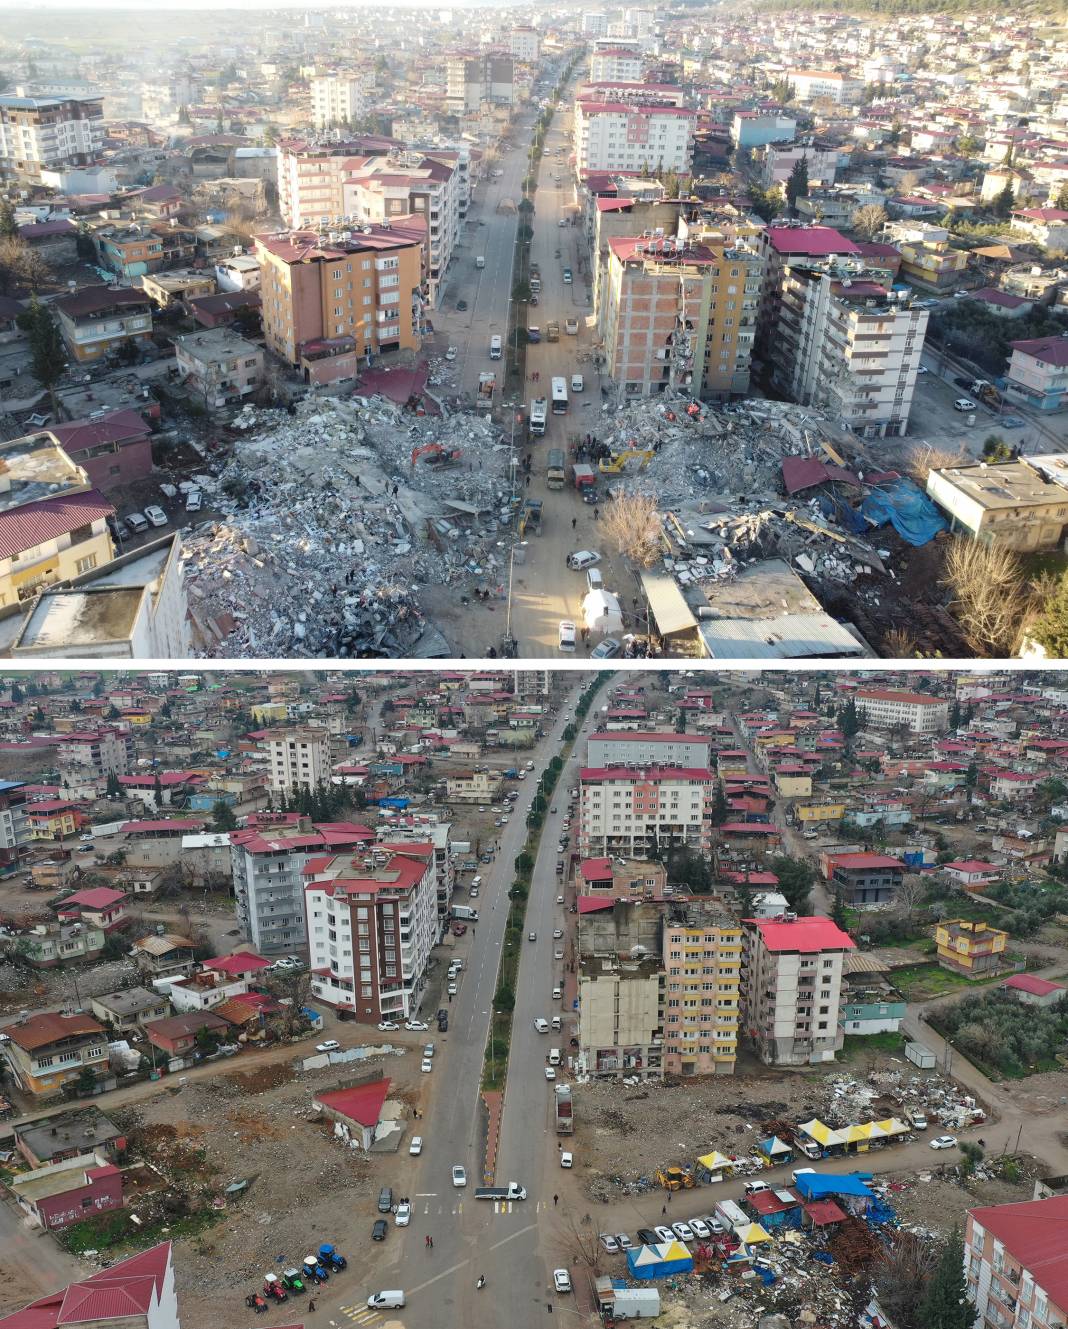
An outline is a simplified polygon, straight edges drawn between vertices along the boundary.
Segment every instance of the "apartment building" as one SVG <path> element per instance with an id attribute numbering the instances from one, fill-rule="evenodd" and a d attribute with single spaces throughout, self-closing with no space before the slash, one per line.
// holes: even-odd
<path id="1" fill-rule="evenodd" d="M 762 173 L 764 186 L 770 189 L 784 185 L 799 162 L 804 161 L 808 171 L 809 183 L 812 188 L 829 187 L 835 183 L 839 159 L 838 150 L 830 147 L 822 148 L 810 143 L 798 143 L 780 144 L 773 142 L 763 147 Z"/>
<path id="2" fill-rule="evenodd" d="M 661 1007 L 662 970 L 659 954 L 632 957 L 618 952 L 583 954 L 577 973 L 579 1009 L 577 1065 L 590 1075 L 604 1080 L 635 1076 L 644 1080 L 663 1079 L 663 1031 Z"/>
<path id="3" fill-rule="evenodd" d="M 622 730 L 618 731 L 599 731 L 591 735 L 587 742 L 587 759 L 591 766 L 624 765 L 628 766 L 669 765 L 710 768 L 713 764 L 714 741 L 711 737 L 693 734 Z"/>
<path id="4" fill-rule="evenodd" d="M 853 693 L 857 711 L 865 725 L 872 728 L 893 729 L 900 726 L 912 733 L 927 734 L 941 732 L 948 727 L 950 704 L 948 700 L 922 693 L 891 689 L 862 688 Z"/>
<path id="5" fill-rule="evenodd" d="M 859 909 L 877 907 L 892 904 L 904 875 L 903 861 L 884 854 L 859 852 L 828 855 L 828 877 L 833 889 L 841 890 L 843 901 L 847 906 Z"/>
<path id="6" fill-rule="evenodd" d="M 10 781 L 0 781 L 0 874 L 7 874 L 15 870 L 24 856 L 33 837 L 32 829 L 27 816 L 27 799 L 24 782 Z"/>
<path id="7" fill-rule="evenodd" d="M 968 1209 L 964 1235 L 965 1275 L 976 1315 L 975 1329 L 1056 1329 L 1068 1322 L 1068 1255 L 1063 1236 L 1068 1218 L 1068 1195 L 1054 1195 L 1029 1201 Z"/>
<path id="8" fill-rule="evenodd" d="M 102 149 L 104 137 L 103 112 L 103 97 L 74 98 L 1 95 L 0 100 L 0 174 L 7 178 L 39 181 L 43 171 L 61 171 L 94 163 Z"/>
<path id="9" fill-rule="evenodd" d="M 307 726 L 269 732 L 265 744 L 270 764 L 269 785 L 275 793 L 287 793 L 299 789 L 312 789 L 329 782 L 332 770 L 332 756 L 330 732 L 325 727 Z"/>
<path id="10" fill-rule="evenodd" d="M 21 1092 L 32 1095 L 53 1095 L 62 1090 L 63 1086 L 79 1077 L 83 1069 L 90 1068 L 99 1076 L 108 1070 L 108 1036 L 103 1026 L 87 1015 L 45 1013 L 18 1020 L 0 1030 L 7 1036 L 0 1048 L 13 1081 Z"/>
<path id="11" fill-rule="evenodd" d="M 789 69 L 785 76 L 794 90 L 794 94 L 798 102 L 829 101 L 839 105 L 853 105 L 858 101 L 863 91 L 863 80 L 833 71 L 805 69 Z"/>
<path id="12" fill-rule="evenodd" d="M 624 47 L 611 46 L 595 49 L 590 56 L 590 82 L 641 82 L 643 69 L 643 57 L 638 51 Z"/>
<path id="13" fill-rule="evenodd" d="M 575 157 L 577 173 L 608 171 L 640 171 L 689 173 L 691 168 L 696 111 L 685 107 L 598 100 L 577 100 L 574 109 Z"/>
<path id="14" fill-rule="evenodd" d="M 333 74 L 311 78 L 310 83 L 312 121 L 315 128 L 321 130 L 352 124 L 367 113 L 368 101 L 361 79 L 347 74 Z"/>
<path id="15" fill-rule="evenodd" d="M 152 457 L 151 424 L 138 410 L 129 407 L 111 411 L 101 410 L 91 417 L 51 425 L 47 432 L 75 466 L 84 470 L 88 482 L 106 493 L 113 489 L 119 489 L 150 476 L 153 469 Z"/>
<path id="16" fill-rule="evenodd" d="M 777 388 L 798 403 L 821 405 L 863 437 L 900 436 L 906 432 L 930 312 L 906 300 L 903 293 L 890 291 L 861 262 L 819 260 L 792 261 L 784 266 L 776 327 L 762 330 L 762 339 L 778 347 L 771 372 Z"/>
<path id="17" fill-rule="evenodd" d="M 149 341 L 152 331 L 152 301 L 143 290 L 126 287 L 101 286 L 87 286 L 55 300 L 52 307 L 58 318 L 59 328 L 69 354 L 79 363 L 93 362 L 129 343 L 143 345 Z"/>
<path id="18" fill-rule="evenodd" d="M 953 289 L 968 266 L 969 252 L 950 246 L 948 230 L 944 227 L 926 222 L 900 220 L 888 223 L 884 229 L 884 239 L 897 246 L 901 255 L 900 279 L 925 292 L 942 294 Z"/>
<path id="19" fill-rule="evenodd" d="M 999 463 L 974 463 L 931 470 L 928 475 L 927 493 L 949 518 L 954 531 L 966 532 L 976 539 L 1021 551 L 1055 549 L 1062 543 L 1068 523 L 1068 485 L 1065 480 L 1063 455 L 1054 454 L 1045 456 L 1030 456 Z"/>
<path id="20" fill-rule="evenodd" d="M 385 1019 L 406 1020 L 414 1014 L 423 988 L 428 960 L 438 935 L 434 853 L 432 844 L 380 844 L 361 854 L 320 857 L 309 862 L 304 869 L 308 943 L 313 995 L 332 1006 L 352 1009 L 359 1021 L 372 1024 Z"/>
<path id="21" fill-rule="evenodd" d="M 374 839 L 372 830 L 353 823 L 313 824 L 309 819 L 283 814 L 255 814 L 245 829 L 231 834 L 231 864 L 237 917 L 252 947 L 260 954 L 291 950 L 306 942 L 306 924 L 303 893 L 303 870 L 309 859 L 349 848 L 362 848 Z"/>
<path id="22" fill-rule="evenodd" d="M 757 340 L 769 362 L 773 360 L 783 294 L 783 285 L 787 266 L 805 261 L 830 264 L 845 256 L 858 254 L 857 245 L 832 227 L 797 223 L 768 224 L 754 239 L 762 265 L 760 277 L 761 287 L 757 316 Z"/>
<path id="23" fill-rule="evenodd" d="M 583 37 L 596 38 L 602 37 L 606 34 L 608 26 L 608 14 L 604 11 L 584 11 L 581 17 L 581 32 Z"/>
<path id="24" fill-rule="evenodd" d="M 514 99 L 514 58 L 500 49 L 478 52 L 458 52 L 450 54 L 446 60 L 446 107 L 451 114 L 462 116 L 478 112 L 484 103 L 495 105 L 511 105 Z"/>
<path id="25" fill-rule="evenodd" d="M 787 915 L 783 920 L 755 920 L 746 922 L 743 968 L 743 1024 L 762 1061 L 771 1065 L 805 1065 L 833 1061 L 845 1038 L 839 1020 L 845 954 L 854 949 L 854 943 L 831 919 L 820 916 L 792 918 Z"/>
<path id="26" fill-rule="evenodd" d="M 131 770 L 134 760 L 134 741 L 130 730 L 111 727 L 102 727 L 97 729 L 75 731 L 64 735 L 58 740 L 57 751 L 60 766 L 80 774 L 106 780 L 109 775 L 125 775 Z"/>
<path id="27" fill-rule="evenodd" d="M 742 150 L 762 147 L 771 143 L 792 142 L 797 128 L 797 119 L 778 113 L 743 110 L 735 112 L 731 125 L 731 138 L 735 147 Z"/>
<path id="28" fill-rule="evenodd" d="M 210 409 L 238 402 L 254 393 L 264 380 L 264 354 L 261 348 L 228 328 L 214 328 L 174 337 L 175 355 L 180 379 L 197 399 Z"/>
<path id="29" fill-rule="evenodd" d="M 1059 410 L 1064 406 L 1068 392 L 1068 340 L 1056 335 L 1047 337 L 1018 340 L 1011 343 L 1012 351 L 1007 377 L 1007 391 L 1012 398 L 1034 409 L 1045 411 Z"/>
<path id="30" fill-rule="evenodd" d="M 311 231 L 256 237 L 255 246 L 261 269 L 262 318 L 267 347 L 293 365 L 300 365 L 309 381 L 324 382 L 354 374 L 359 358 L 395 350 L 418 350 L 424 300 L 423 255 L 426 232 L 425 223 L 415 219 L 408 225 L 365 226 L 359 231 L 332 232 L 327 239 Z"/>
<path id="31" fill-rule="evenodd" d="M 448 802 L 477 804 L 492 803 L 502 793 L 503 781 L 498 771 L 473 771 L 453 772 L 446 779 L 446 797 Z"/>
<path id="32" fill-rule="evenodd" d="M 707 851 L 712 845 L 711 813 L 715 797 L 716 778 L 710 769 L 652 766 L 646 768 L 586 767 L 580 771 L 578 849 L 585 856 L 610 855 L 645 858 L 651 849 L 683 846 Z"/>
<path id="33" fill-rule="evenodd" d="M 585 859 L 578 866 L 575 873 L 576 889 L 580 895 L 605 898 L 610 900 L 633 899 L 665 899 L 668 894 L 667 871 L 662 863 L 642 859 L 629 861 L 620 858 L 601 857 Z"/>
<path id="34" fill-rule="evenodd" d="M 669 906 L 664 922 L 662 949 L 664 976 L 663 1060 L 666 1073 L 685 1076 L 734 1073 L 740 1017 L 740 992 L 743 939 L 740 922 L 705 901 L 691 900 Z"/>
<path id="35" fill-rule="evenodd" d="M 284 225 L 296 229 L 331 224 L 345 215 L 342 196 L 343 162 L 358 150 L 353 144 L 310 145 L 300 142 L 290 142 L 279 146 L 277 159 L 279 210 Z"/>
<path id="36" fill-rule="evenodd" d="M 540 54 L 540 39 L 536 29 L 527 25 L 520 25 L 513 28 L 510 35 L 510 53 L 514 61 L 529 64 L 536 64 Z"/>
<path id="37" fill-rule="evenodd" d="M 757 302 L 756 256 L 743 249 L 646 233 L 641 236 L 610 238 L 606 279 L 599 294 L 599 319 L 603 332 L 608 372 L 624 396 L 647 396 L 670 388 L 684 390 L 696 396 L 723 400 L 748 391 Z"/>

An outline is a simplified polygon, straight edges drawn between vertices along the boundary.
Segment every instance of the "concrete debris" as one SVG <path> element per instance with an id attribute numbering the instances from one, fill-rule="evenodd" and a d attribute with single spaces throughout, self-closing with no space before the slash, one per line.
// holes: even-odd
<path id="1" fill-rule="evenodd" d="M 491 422 L 473 415 L 417 416 L 381 397 L 323 398 L 301 401 L 292 411 L 245 407 L 232 423 L 233 452 L 220 475 L 198 477 L 222 520 L 193 529 L 184 547 L 191 608 L 200 632 L 202 653 L 209 656 L 362 657 L 442 656 L 453 652 L 421 602 L 421 588 L 467 580 L 499 581 L 505 561 L 504 540 L 512 516 L 509 442 Z"/>

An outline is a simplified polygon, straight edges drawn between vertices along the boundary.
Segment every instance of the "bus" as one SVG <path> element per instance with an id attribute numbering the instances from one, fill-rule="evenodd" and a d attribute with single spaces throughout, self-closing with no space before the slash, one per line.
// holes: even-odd
<path id="1" fill-rule="evenodd" d="M 568 410 L 568 396 L 566 380 L 564 377 L 554 377 L 551 384 L 552 412 L 556 414 L 565 414 Z"/>

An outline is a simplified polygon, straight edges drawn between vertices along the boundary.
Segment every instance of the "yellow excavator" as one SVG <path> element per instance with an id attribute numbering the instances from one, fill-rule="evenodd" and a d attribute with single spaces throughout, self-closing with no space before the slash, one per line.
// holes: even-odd
<path id="1" fill-rule="evenodd" d="M 599 467 L 601 474 L 618 474 L 622 472 L 629 462 L 636 458 L 642 459 L 638 470 L 644 470 L 654 455 L 653 450 L 627 449 L 614 455 L 610 461 L 601 461 Z"/>
<path id="2" fill-rule="evenodd" d="M 656 1171 L 656 1181 L 669 1191 L 677 1191 L 681 1189 L 689 1189 L 694 1187 L 695 1181 L 693 1174 L 689 1169 L 674 1166 Z"/>

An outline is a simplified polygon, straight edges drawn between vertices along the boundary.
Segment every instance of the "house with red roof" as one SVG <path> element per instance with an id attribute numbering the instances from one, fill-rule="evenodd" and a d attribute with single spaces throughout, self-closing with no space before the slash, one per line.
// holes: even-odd
<path id="1" fill-rule="evenodd" d="M 90 1329 L 180 1329 L 171 1244 L 165 1242 L 73 1283 L 58 1291 L 37 1299 L 22 1309 L 0 1318 L 0 1329 L 72 1329 L 83 1325 Z"/>
<path id="2" fill-rule="evenodd" d="M 330 1120 L 343 1126 L 351 1139 L 358 1140 L 365 1152 L 369 1151 L 374 1140 L 391 1083 L 389 1078 L 381 1077 L 359 1085 L 320 1093 L 313 1099 L 312 1107 Z"/>
<path id="3" fill-rule="evenodd" d="M 1062 1000 L 1068 991 L 1065 985 L 1030 974 L 1016 974 L 999 984 L 999 989 L 1006 991 L 1017 1000 L 1024 1004 L 1042 1007 L 1049 1007 Z"/>
<path id="4" fill-rule="evenodd" d="M 108 935 L 129 925 L 129 898 L 125 892 L 108 887 L 97 887 L 80 890 L 62 900 L 55 910 L 60 923 L 80 922 L 103 929 Z"/>
<path id="5" fill-rule="evenodd" d="M 1002 874 L 1002 869 L 988 862 L 980 860 L 956 860 L 942 865 L 941 870 L 955 882 L 968 890 L 980 890 L 987 885 L 999 880 Z"/>
<path id="6" fill-rule="evenodd" d="M 1014 1323 L 1054 1325 L 1068 1323 L 1068 1246 L 1064 1236 L 1068 1223 L 1068 1195 L 1056 1195 L 1043 1199 L 968 1209 L 964 1236 L 968 1292 L 975 1306 L 975 1329 L 1003 1329 L 1007 1307 L 1014 1306 Z"/>
<path id="7" fill-rule="evenodd" d="M 22 1092 L 37 1095 L 54 1095 L 88 1068 L 101 1077 L 108 1071 L 107 1033 L 104 1026 L 85 1013 L 67 1015 L 48 1012 L 6 1025 L 0 1031 L 8 1036 L 0 1049 L 13 1080 Z"/>

